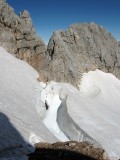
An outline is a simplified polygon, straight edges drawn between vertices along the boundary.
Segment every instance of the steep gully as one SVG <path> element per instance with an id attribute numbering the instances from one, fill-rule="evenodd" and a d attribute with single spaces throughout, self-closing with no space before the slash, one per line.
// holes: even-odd
<path id="1" fill-rule="evenodd" d="M 70 116 L 67 110 L 66 99 L 66 95 L 63 99 L 60 95 L 61 88 L 54 88 L 55 82 L 51 82 L 47 84 L 40 82 L 40 86 L 36 88 L 36 108 L 39 115 L 43 122 L 46 126 L 60 141 L 64 141 L 73 140 L 81 142 L 86 141 L 96 146 L 97 147 L 101 148 L 100 144 L 99 144 L 91 137 L 80 128 L 73 120 Z"/>

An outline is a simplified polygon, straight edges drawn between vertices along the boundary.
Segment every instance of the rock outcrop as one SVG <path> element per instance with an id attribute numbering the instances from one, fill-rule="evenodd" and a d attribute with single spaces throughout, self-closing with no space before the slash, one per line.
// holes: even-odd
<path id="1" fill-rule="evenodd" d="M 68 82 L 76 86 L 79 82 L 83 73 L 88 71 L 97 69 L 97 68 L 107 72 L 111 72 L 112 73 L 119 78 L 120 78 L 120 48 L 118 42 L 113 38 L 111 34 L 106 31 L 103 27 L 98 25 L 94 23 L 85 23 L 83 24 L 74 24 L 69 27 L 67 31 L 58 31 L 54 32 L 49 42 L 46 54 L 46 56 L 48 67 L 50 74 L 50 78 L 55 80 L 56 81 L 60 81 Z"/>
<path id="2" fill-rule="evenodd" d="M 104 150 L 100 148 L 96 148 L 92 145 L 86 142 L 82 142 L 70 141 L 68 142 L 59 142 L 51 144 L 49 143 L 39 143 L 35 145 L 36 149 L 34 153 L 30 155 L 29 160 L 35 160 L 40 158 L 48 160 L 66 160 L 108 160 L 108 158 L 105 158 L 104 154 L 105 152 Z"/>
<path id="3" fill-rule="evenodd" d="M 33 26 L 32 21 L 28 12 L 29 11 L 24 11 L 19 14 L 19 16 L 17 16 L 14 12 L 13 8 L 8 5 L 5 0 L 0 0 L 0 46 L 1 46 L 11 53 L 15 55 L 14 56 L 18 58 L 26 61 L 30 64 L 36 69 L 39 70 L 39 67 L 41 67 L 41 65 L 43 57 L 43 53 L 45 52 L 46 48 L 45 44 L 36 34 Z"/>

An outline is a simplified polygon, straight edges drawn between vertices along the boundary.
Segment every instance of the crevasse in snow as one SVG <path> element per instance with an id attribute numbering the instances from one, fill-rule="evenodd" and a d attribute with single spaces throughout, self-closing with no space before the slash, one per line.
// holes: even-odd
<path id="1" fill-rule="evenodd" d="M 59 139 L 63 141 L 68 140 L 68 139 L 82 141 L 87 140 L 92 143 L 100 144 L 106 151 L 111 159 L 111 160 L 120 158 L 120 100 L 120 81 L 116 77 L 111 74 L 105 73 L 99 70 L 91 71 L 84 75 L 81 81 L 80 86 L 80 91 L 75 88 L 69 84 L 63 83 L 59 83 L 51 82 L 46 84 L 42 82 L 40 83 L 37 82 L 38 73 L 31 67 L 26 63 L 15 58 L 4 50 L 5 49 L 0 48 L 0 110 L 1 114 L 0 119 L 0 127 L 2 127 L 0 134 L 0 151 L 5 149 L 9 149 L 11 146 L 16 147 L 21 145 L 25 153 L 30 152 L 29 144 L 33 145 L 35 143 L 39 141 L 55 142 Z M 2 158 L 6 158 L 6 156 L 12 156 L 8 158 L 14 159 L 16 152 L 13 148 L 13 155 L 7 155 L 2 153 Z M 44 125 L 40 119 L 40 116 L 44 123 Z M 19 148 L 17 148 L 17 152 L 19 152 Z M 46 129 L 45 124 L 47 127 Z"/>
<path id="2" fill-rule="evenodd" d="M 111 159 L 116 159 L 120 157 L 120 128 L 119 130 L 120 122 L 120 117 L 119 119 L 120 111 L 120 81 L 116 77 L 109 73 L 105 73 L 99 70 L 94 70 L 96 71 L 91 71 L 83 75 L 83 77 L 79 86 L 80 92 L 72 86 L 68 84 L 64 83 L 47 84 L 51 89 L 47 92 L 45 100 L 49 99 L 48 100 L 49 107 L 56 107 L 57 112 L 55 110 L 54 114 L 57 113 L 57 117 L 60 115 L 60 108 L 62 103 L 58 103 L 58 96 L 60 100 L 65 99 L 65 106 L 67 107 L 67 111 L 65 115 L 61 114 L 59 118 L 60 122 L 57 121 L 58 126 L 64 133 L 68 137 L 72 140 L 90 140 L 90 142 L 96 142 L 102 146 L 106 151 Z M 45 111 L 44 115 L 47 116 L 42 121 L 46 121 L 47 117 L 49 117 L 51 122 L 51 118 L 56 124 L 56 118 L 52 119 L 52 112 Z M 71 117 L 69 121 L 70 126 L 65 118 L 67 114 Z M 47 122 L 46 124 L 49 124 L 48 128 L 55 127 Z M 59 107 L 55 106 L 57 100 Z M 74 127 L 77 125 L 79 127 Z M 50 130 L 54 133 L 52 129 Z M 60 123 L 64 122 L 64 124 Z M 72 123 L 75 122 L 75 124 Z"/>
<path id="3" fill-rule="evenodd" d="M 67 141 L 68 139 L 65 135 L 60 129 L 57 123 L 57 111 L 61 103 L 61 100 L 59 98 L 58 90 L 54 90 L 53 87 L 58 83 L 52 82 L 51 82 L 46 85 L 42 83 L 40 83 L 40 86 L 44 89 L 42 90 L 41 91 L 41 97 L 42 103 L 43 101 L 45 105 L 40 109 L 47 107 L 46 110 L 45 114 L 44 112 L 43 122 L 48 129 L 60 140 L 63 141 Z"/>

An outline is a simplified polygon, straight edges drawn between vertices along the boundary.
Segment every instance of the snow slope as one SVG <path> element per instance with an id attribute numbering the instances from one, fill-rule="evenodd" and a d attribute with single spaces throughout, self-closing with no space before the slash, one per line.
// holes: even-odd
<path id="1" fill-rule="evenodd" d="M 38 114 L 37 113 L 34 102 L 34 95 L 36 87 L 38 84 L 37 80 L 38 74 L 36 71 L 25 62 L 17 59 L 0 47 L 0 159 L 8 157 L 14 159 L 12 155 L 16 156 L 17 154 L 21 154 L 21 156 L 32 151 L 33 151 L 34 148 L 29 145 L 33 145 L 34 143 L 42 141 L 53 142 L 57 141 L 57 138 L 54 136 L 52 134 L 45 126 L 40 119 Z"/>
<path id="2" fill-rule="evenodd" d="M 47 86 L 50 86 L 51 90 L 47 91 L 45 100 L 49 107 L 54 107 L 53 111 L 57 108 L 48 100 L 51 94 L 55 96 L 51 100 L 55 102 L 54 104 L 56 105 L 60 99 L 61 101 L 60 105 L 57 110 L 56 122 L 58 126 L 65 134 L 70 140 L 86 141 L 86 140 L 100 147 L 102 146 L 106 151 L 111 159 L 116 159 L 120 158 L 120 100 L 120 81 L 116 77 L 111 74 L 103 72 L 99 70 L 95 70 L 83 75 L 81 83 L 79 87 L 81 91 L 79 91 L 72 86 L 68 84 L 62 83 L 48 83 Z M 44 116 L 43 121 L 48 118 L 49 121 L 52 121 L 52 112 L 47 113 L 45 112 Z M 54 128 L 54 125 L 50 125 L 48 122 L 48 128 Z M 59 99 L 56 99 L 56 95 Z M 45 91 L 45 87 L 43 90 Z"/>
<path id="3" fill-rule="evenodd" d="M 120 81 L 115 77 L 111 74 L 105 73 L 99 70 L 89 72 L 83 76 L 82 80 L 79 86 L 80 91 L 69 84 L 64 83 L 60 83 L 50 82 L 46 84 L 42 82 L 40 83 L 37 82 L 38 73 L 24 61 L 19 60 L 15 58 L 0 47 L 0 159 L 26 159 L 25 154 L 30 152 L 34 149 L 33 144 L 40 141 L 49 142 L 54 142 L 60 140 L 64 141 L 70 139 L 70 140 L 87 141 L 105 149 L 109 156 L 112 160 L 120 158 L 120 128 L 119 130 L 120 122 L 120 100 Z"/>

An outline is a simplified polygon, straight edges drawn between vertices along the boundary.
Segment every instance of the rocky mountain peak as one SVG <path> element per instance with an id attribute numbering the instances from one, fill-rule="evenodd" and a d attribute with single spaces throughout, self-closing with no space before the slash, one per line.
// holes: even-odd
<path id="1" fill-rule="evenodd" d="M 49 42 L 46 54 L 47 60 L 48 58 L 49 70 L 50 73 L 53 77 L 50 79 L 54 79 L 57 81 L 63 81 L 68 82 L 72 84 L 77 85 L 83 73 L 88 71 L 91 70 L 100 69 L 107 72 L 111 72 L 120 78 L 120 73 L 119 69 L 120 65 L 120 48 L 118 44 L 118 43 L 113 36 L 109 33 L 101 26 L 94 23 L 84 23 L 82 24 L 74 24 L 69 27 L 66 31 L 58 31 L 54 32 Z"/>

